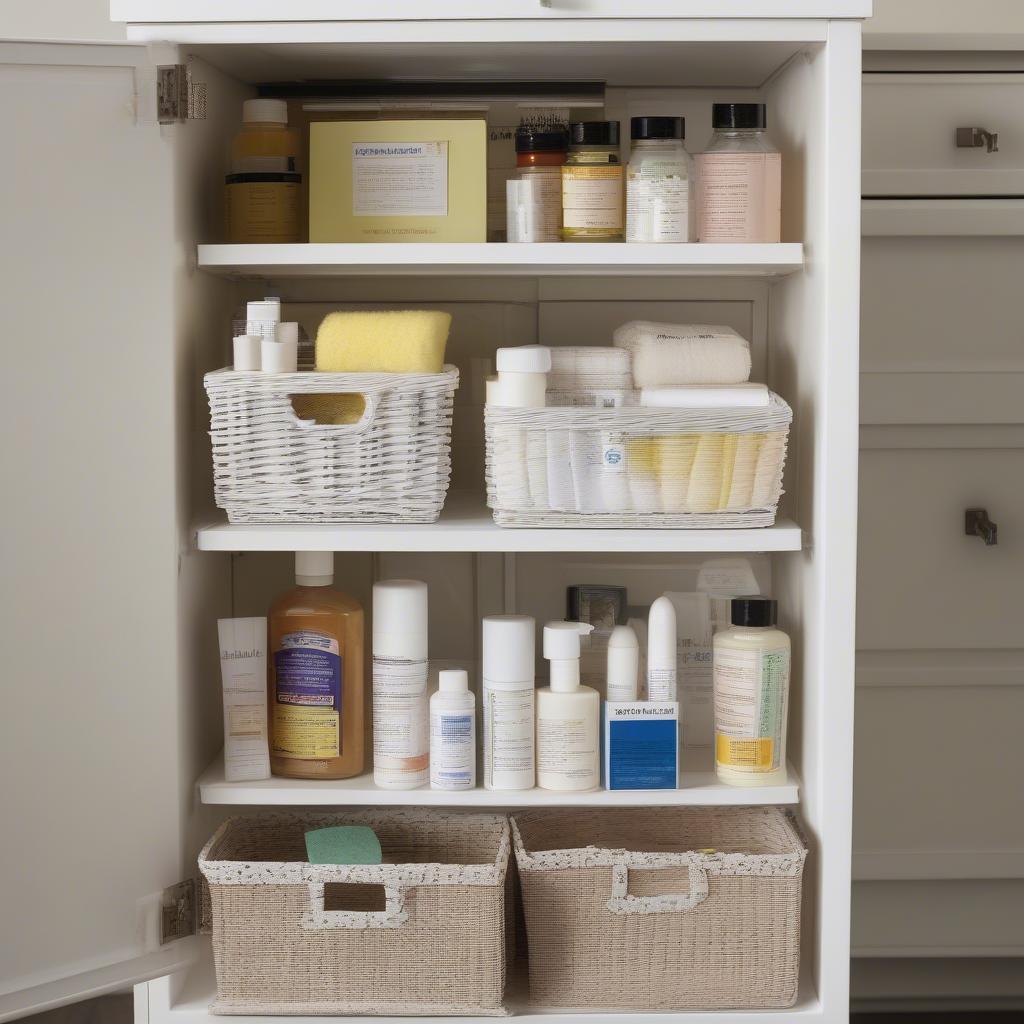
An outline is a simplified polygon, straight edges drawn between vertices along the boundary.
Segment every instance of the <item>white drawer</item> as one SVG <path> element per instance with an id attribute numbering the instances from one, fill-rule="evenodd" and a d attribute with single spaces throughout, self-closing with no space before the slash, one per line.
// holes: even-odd
<path id="1" fill-rule="evenodd" d="M 870 74 L 864 75 L 863 104 L 862 193 L 867 196 L 1024 196 L 1024 75 L 1000 73 L 982 74 Z M 974 127 L 998 134 L 998 151 L 989 152 L 986 146 L 965 149 L 956 145 L 956 129 Z"/>
<path id="2" fill-rule="evenodd" d="M 1021 648 L 1021 588 L 1024 565 L 1024 449 L 870 449 L 861 452 L 858 569 L 858 646 L 861 650 L 1006 649 Z M 997 545 L 987 547 L 980 538 L 964 535 L 964 511 L 970 507 L 984 507 L 999 527 Z"/>

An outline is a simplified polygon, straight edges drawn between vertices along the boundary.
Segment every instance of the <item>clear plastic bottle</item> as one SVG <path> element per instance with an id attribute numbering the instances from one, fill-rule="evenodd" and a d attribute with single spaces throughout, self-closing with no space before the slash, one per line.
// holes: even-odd
<path id="1" fill-rule="evenodd" d="M 562 168 L 563 240 L 571 242 L 595 242 L 622 241 L 624 226 L 623 168 L 619 156 L 619 122 L 615 121 L 574 122 L 570 126 L 570 146 L 566 162 Z"/>
<path id="2" fill-rule="evenodd" d="M 752 787 L 784 784 L 786 780 L 786 743 L 791 653 L 789 635 L 776 628 L 777 602 L 764 597 L 734 598 L 731 604 L 731 627 L 716 634 L 713 639 L 713 671 L 716 773 L 722 781 L 732 785 Z"/>
<path id="3" fill-rule="evenodd" d="M 781 240 L 781 155 L 766 136 L 766 105 L 749 103 L 713 104 L 713 136 L 706 150 L 696 156 L 697 184 L 697 235 L 700 242 L 739 243 L 773 243 Z"/>
<path id="4" fill-rule="evenodd" d="M 692 195 L 693 162 L 684 145 L 685 119 L 681 117 L 662 116 L 658 117 L 635 117 L 631 119 L 632 149 L 626 171 L 626 242 L 682 243 L 694 240 Z"/>
<path id="5" fill-rule="evenodd" d="M 268 673 L 271 770 L 274 776 L 305 779 L 342 779 L 361 774 L 364 769 L 363 609 L 356 599 L 333 590 L 333 552 L 296 552 L 296 587 L 279 597 L 269 612 L 269 644 L 271 659 Z"/>

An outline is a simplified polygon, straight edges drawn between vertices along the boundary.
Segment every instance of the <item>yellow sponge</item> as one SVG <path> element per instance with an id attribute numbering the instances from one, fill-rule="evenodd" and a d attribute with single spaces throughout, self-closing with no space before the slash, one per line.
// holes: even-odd
<path id="1" fill-rule="evenodd" d="M 334 312 L 327 315 L 319 326 L 316 339 L 316 370 L 323 372 L 363 372 L 438 373 L 443 369 L 446 344 L 451 322 L 450 313 L 436 311 L 376 311 Z"/>

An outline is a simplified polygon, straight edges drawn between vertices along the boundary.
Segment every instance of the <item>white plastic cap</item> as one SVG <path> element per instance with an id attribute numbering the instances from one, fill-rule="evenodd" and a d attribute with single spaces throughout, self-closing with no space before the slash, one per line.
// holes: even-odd
<path id="1" fill-rule="evenodd" d="M 535 669 L 535 621 L 532 617 L 519 615 L 485 616 L 482 621 L 482 655 L 483 677 L 489 683 L 508 684 L 518 684 L 518 688 L 532 689 L 534 685 Z"/>
<path id="2" fill-rule="evenodd" d="M 439 671 L 439 692 L 446 693 L 464 693 L 468 692 L 468 674 L 466 670 L 458 669 L 451 669 Z"/>
<path id="3" fill-rule="evenodd" d="M 574 622 L 553 622 L 545 625 L 543 635 L 543 653 L 545 658 L 551 660 L 578 660 L 581 655 L 581 637 L 590 634 L 594 628 L 593 624 Z"/>
<path id="4" fill-rule="evenodd" d="M 288 109 L 286 101 L 277 99 L 267 99 L 250 99 L 243 101 L 242 116 L 243 123 L 273 123 L 288 124 Z"/>
<path id="5" fill-rule="evenodd" d="M 609 637 L 607 652 L 607 700 L 616 702 L 637 700 L 638 694 L 639 668 L 639 644 L 636 632 L 628 625 L 615 627 Z"/>
<path id="6" fill-rule="evenodd" d="M 295 556 L 296 570 L 296 583 L 301 586 L 329 586 L 333 583 L 334 573 L 334 552 L 314 551 L 298 551 Z"/>
<path id="7" fill-rule="evenodd" d="M 627 648 L 638 649 L 639 645 L 637 636 L 634 630 L 628 625 L 617 625 L 613 629 L 609 637 L 608 644 L 608 648 Z"/>
<path id="8" fill-rule="evenodd" d="M 275 329 L 275 340 L 279 343 L 297 345 L 299 340 L 299 326 L 297 322 L 278 322 Z"/>
<path id="9" fill-rule="evenodd" d="M 549 347 L 538 345 L 522 346 L 496 349 L 496 367 L 498 372 L 547 373 L 551 368 L 551 355 Z"/>
<path id="10" fill-rule="evenodd" d="M 426 583 L 414 580 L 394 579 L 374 583 L 372 595 L 373 633 L 373 656 L 395 657 L 411 660 L 426 660 L 428 656 L 428 588 Z"/>

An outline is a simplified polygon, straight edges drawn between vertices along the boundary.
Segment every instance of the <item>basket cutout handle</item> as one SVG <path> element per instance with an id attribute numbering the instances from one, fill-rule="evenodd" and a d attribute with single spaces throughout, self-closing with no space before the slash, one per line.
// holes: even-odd
<path id="1" fill-rule="evenodd" d="M 653 896 L 638 896 L 629 893 L 629 865 L 617 864 L 612 866 L 611 896 L 607 905 L 609 911 L 618 914 L 645 914 L 685 912 L 693 909 L 708 897 L 708 877 L 702 865 L 690 859 L 686 864 L 689 875 L 689 893 L 661 894 Z"/>
<path id="2" fill-rule="evenodd" d="M 311 909 L 303 916 L 301 924 L 304 930 L 354 929 L 374 929 L 399 928 L 409 921 L 409 913 L 405 904 L 405 889 L 387 885 L 383 886 L 385 901 L 385 909 L 368 911 L 354 910 L 329 910 L 325 908 L 325 883 L 308 883 Z M 331 882 L 331 886 L 342 886 L 347 883 Z M 366 883 L 351 883 L 364 889 Z"/>
<path id="3" fill-rule="evenodd" d="M 291 411 L 296 428 L 308 431 L 320 431 L 333 434 L 363 434 L 372 426 L 375 419 L 378 401 L 375 395 L 359 392 L 320 392 L 307 394 L 303 393 L 291 394 L 287 396 L 291 405 Z M 317 421 L 317 415 L 329 412 L 332 399 L 341 401 L 337 403 L 338 411 L 344 411 L 346 403 L 354 408 L 356 399 L 361 400 L 363 408 L 360 417 L 352 422 L 335 423 Z M 301 409 L 305 403 L 306 409 Z"/>

